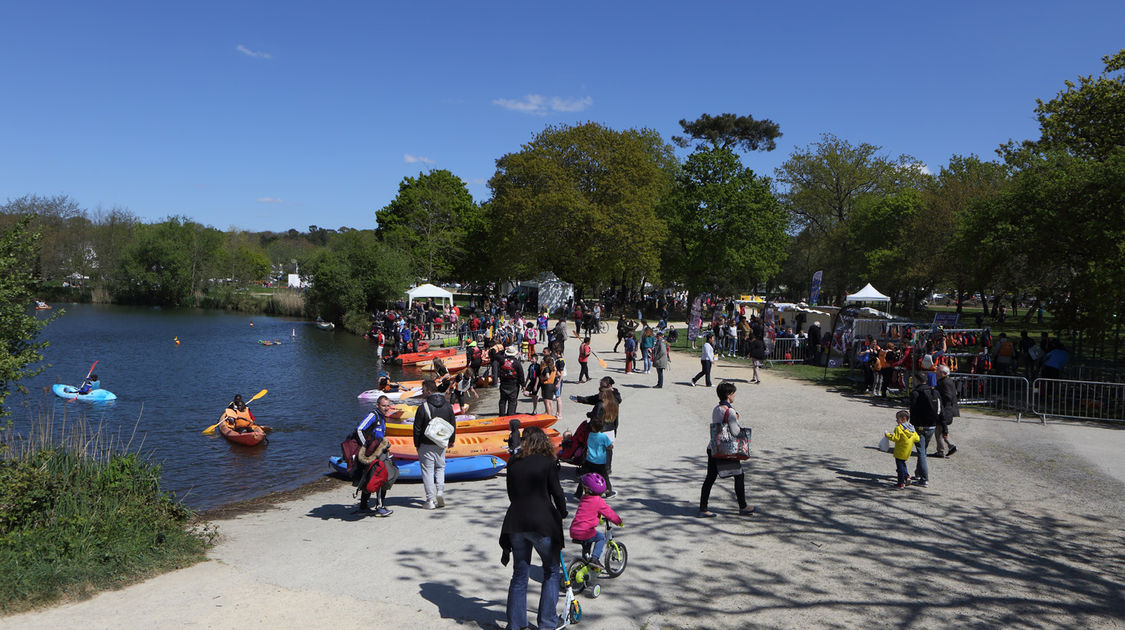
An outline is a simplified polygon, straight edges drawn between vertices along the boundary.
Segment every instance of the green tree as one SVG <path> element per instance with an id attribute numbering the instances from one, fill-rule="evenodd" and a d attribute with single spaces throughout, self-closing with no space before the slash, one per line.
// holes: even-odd
<path id="1" fill-rule="evenodd" d="M 306 271 L 310 274 L 312 285 L 305 296 L 309 314 L 339 323 L 349 314 L 359 314 L 372 311 L 381 305 L 402 295 L 409 285 L 410 263 L 405 253 L 379 240 L 373 231 L 354 230 L 332 237 L 327 249 L 321 250 L 308 261 Z"/>
<path id="2" fill-rule="evenodd" d="M 122 286 L 118 287 L 120 296 L 128 301 L 166 305 L 180 305 L 212 280 L 224 235 L 214 228 L 206 227 L 182 217 L 172 217 L 160 223 L 137 225 L 134 241 L 126 248 L 121 261 Z"/>
<path id="3" fill-rule="evenodd" d="M 849 288 L 857 289 L 865 268 L 865 260 L 858 250 L 849 226 L 857 210 L 862 204 L 907 188 L 920 188 L 926 177 L 916 159 L 904 154 L 894 158 L 882 154 L 880 147 L 865 143 L 854 145 L 831 134 L 824 134 L 820 141 L 793 152 L 785 163 L 776 170 L 777 181 L 785 186 L 783 200 L 793 217 L 793 227 L 797 230 L 807 229 L 818 239 L 826 239 L 829 243 L 821 249 L 826 257 L 816 263 L 824 272 L 822 293 L 842 299 Z"/>
<path id="4" fill-rule="evenodd" d="M 671 149 L 656 132 L 648 129 L 617 131 L 592 122 L 577 126 L 549 126 L 518 152 L 506 154 L 497 160 L 497 172 L 488 182 L 493 194 L 490 219 L 498 264 L 509 278 L 550 271 L 582 288 L 602 285 L 629 278 L 636 280 L 657 273 L 666 229 L 656 209 L 670 189 L 676 164 Z"/>
<path id="5" fill-rule="evenodd" d="M 410 257 L 412 268 L 416 274 L 432 282 L 449 278 L 465 254 L 468 234 L 479 213 L 479 208 L 470 195 L 464 182 L 447 170 L 439 169 L 413 177 L 407 177 L 400 182 L 398 194 L 388 205 L 375 214 L 378 225 L 377 233 L 382 240 L 406 252 Z"/>
<path id="6" fill-rule="evenodd" d="M 748 290 L 776 274 L 786 254 L 788 215 L 771 191 L 769 179 L 756 176 L 752 170 L 745 168 L 729 148 L 718 147 L 696 151 L 688 157 L 677 178 L 677 185 L 666 206 L 670 240 L 665 259 L 665 275 L 685 284 L 691 291 L 712 291 L 731 293 Z"/>
<path id="7" fill-rule="evenodd" d="M 28 310 L 35 297 L 33 292 L 36 287 L 34 269 L 38 255 L 39 234 L 29 228 L 34 217 L 27 215 L 0 231 L 0 416 L 8 415 L 9 411 L 3 406 L 7 396 L 21 379 L 34 375 L 41 371 L 43 367 L 34 367 L 42 358 L 42 351 L 47 345 L 47 341 L 35 341 L 47 322 Z"/>
<path id="8" fill-rule="evenodd" d="M 756 120 L 750 115 L 740 116 L 728 113 L 713 117 L 705 113 L 692 122 L 682 118 L 679 122 L 686 137 L 674 136 L 673 141 L 679 146 L 685 148 L 691 146 L 692 141 L 700 141 L 696 149 L 713 148 L 737 148 L 746 151 L 773 151 L 776 147 L 776 139 L 782 135 L 778 124 L 768 119 Z"/>
<path id="9" fill-rule="evenodd" d="M 1125 269 L 1125 142 L 1125 49 L 1105 58 L 1105 71 L 1100 77 L 1081 77 L 1077 85 L 1071 82 L 1050 101 L 1039 101 L 1035 110 L 1041 126 L 1041 136 L 1037 141 L 1005 145 L 1000 149 L 1012 174 L 1011 182 L 982 214 L 993 222 L 989 244 L 1007 254 L 999 271 L 1021 279 L 1023 287 L 1050 298 L 1056 325 L 1086 332 L 1097 338 L 1107 331 L 1125 304 L 1125 290 L 1120 280 Z"/>

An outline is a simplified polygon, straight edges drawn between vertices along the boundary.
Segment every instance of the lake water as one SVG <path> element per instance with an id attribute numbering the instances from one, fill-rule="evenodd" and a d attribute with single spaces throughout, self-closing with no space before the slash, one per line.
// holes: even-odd
<path id="1" fill-rule="evenodd" d="M 41 337 L 51 342 L 45 353 L 46 368 L 40 376 L 24 381 L 30 395 L 11 394 L 7 406 L 13 410 L 14 432 L 26 433 L 28 420 L 43 410 L 53 410 L 57 425 L 65 416 L 68 423 L 85 414 L 86 420 L 127 441 L 135 428 L 134 446 L 144 440 L 141 450 L 163 465 L 163 489 L 175 492 L 190 507 L 205 509 L 279 490 L 292 489 L 325 475 L 328 455 L 339 455 L 339 443 L 374 404 L 356 399 L 357 393 L 374 387 L 381 365 L 374 344 L 347 332 L 318 330 L 310 321 L 203 310 L 178 310 L 73 304 L 53 304 L 65 314 L 47 326 Z M 250 405 L 260 423 L 274 428 L 267 446 L 250 448 L 230 444 L 219 436 L 204 436 L 200 431 L 215 423 L 236 392 L 248 400 L 264 387 L 270 393 Z M 48 391 L 55 382 L 79 385 L 95 360 L 102 386 L 119 396 L 115 402 L 96 404 L 64 401 Z M 406 373 L 388 364 L 391 377 L 424 378 L 421 372 Z M 280 339 L 282 345 L 264 346 L 257 341 Z"/>

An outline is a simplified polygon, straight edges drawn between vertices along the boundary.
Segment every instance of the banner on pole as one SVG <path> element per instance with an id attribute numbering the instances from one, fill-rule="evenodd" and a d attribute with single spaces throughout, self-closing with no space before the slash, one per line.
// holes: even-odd
<path id="1" fill-rule="evenodd" d="M 813 273 L 809 304 L 812 306 L 816 306 L 818 302 L 823 272 L 822 270 Z"/>

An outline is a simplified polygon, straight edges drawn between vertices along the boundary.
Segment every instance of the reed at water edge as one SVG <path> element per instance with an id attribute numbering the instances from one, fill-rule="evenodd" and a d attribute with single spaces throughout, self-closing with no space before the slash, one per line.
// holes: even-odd
<path id="1" fill-rule="evenodd" d="M 216 534 L 212 526 L 193 524 L 194 513 L 160 489 L 161 468 L 139 452 L 141 447 L 87 423 L 84 413 L 76 418 L 65 412 L 60 419 L 52 409 L 33 410 L 27 435 L 13 435 L 10 428 L 0 431 L 0 584 L 0 613 L 8 614 L 69 598 L 85 597 L 99 590 L 113 589 L 201 561 Z"/>

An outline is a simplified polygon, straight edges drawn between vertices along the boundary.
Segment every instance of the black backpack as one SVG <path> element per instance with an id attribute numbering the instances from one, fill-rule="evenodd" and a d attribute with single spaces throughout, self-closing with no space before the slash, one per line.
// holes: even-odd
<path id="1" fill-rule="evenodd" d="M 932 427 L 937 425 L 940 419 L 941 405 L 940 398 L 937 391 L 927 383 L 921 383 L 910 393 L 910 412 L 912 424 L 919 427 Z"/>

